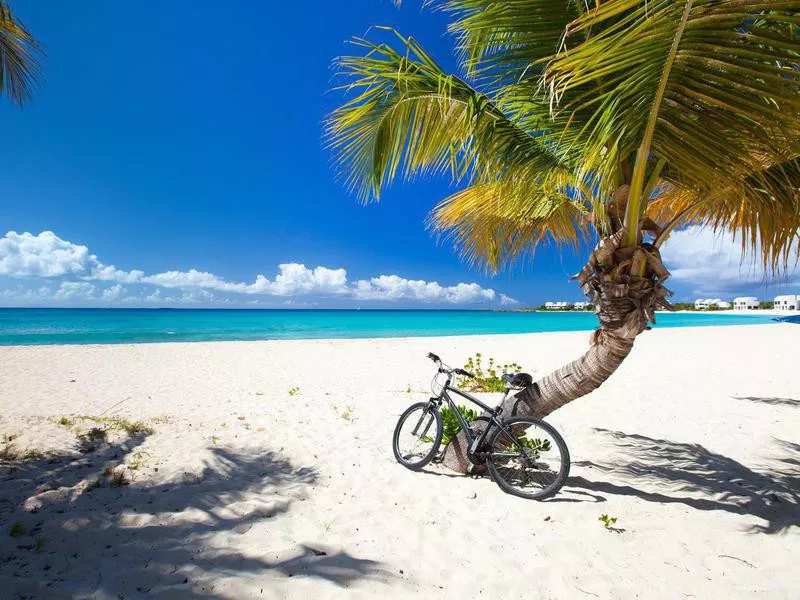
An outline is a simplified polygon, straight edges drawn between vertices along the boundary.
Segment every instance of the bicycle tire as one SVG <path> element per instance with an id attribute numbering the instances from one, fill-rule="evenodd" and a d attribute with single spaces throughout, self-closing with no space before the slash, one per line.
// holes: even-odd
<path id="1" fill-rule="evenodd" d="M 419 470 L 428 464 L 437 454 L 441 443 L 443 430 L 441 416 L 438 409 L 427 402 L 421 402 L 412 405 L 401 415 L 395 428 L 393 436 L 393 451 L 397 462 L 411 470 Z M 411 421 L 413 429 L 411 431 L 412 438 L 416 436 L 425 449 L 421 457 L 414 460 L 409 460 L 409 456 L 416 456 L 416 445 L 411 452 L 400 448 L 401 436 L 403 432 L 403 427 L 411 417 L 418 418 L 416 425 Z M 431 424 L 435 426 L 435 432 L 430 431 Z M 413 416 L 419 412 L 419 417 Z M 427 416 L 432 420 L 426 420 Z M 422 438 L 429 438 L 429 441 Z M 424 427 L 420 431 L 419 427 Z"/>
<path id="2" fill-rule="evenodd" d="M 563 486 L 568 478 L 570 467 L 570 458 L 568 449 L 564 440 L 555 428 L 549 424 L 539 419 L 522 417 L 509 419 L 503 422 L 504 427 L 527 431 L 531 427 L 535 427 L 545 432 L 552 439 L 559 451 L 558 464 L 559 470 L 552 479 L 536 491 L 525 491 L 512 482 L 508 472 L 509 468 L 501 465 L 504 459 L 510 463 L 514 458 L 524 465 L 533 465 L 524 467 L 525 479 L 529 481 L 531 473 L 546 473 L 541 468 L 541 464 L 549 465 L 552 460 L 546 463 L 538 462 L 539 454 L 533 459 L 529 453 L 524 454 L 517 448 L 512 452 L 508 450 L 508 436 L 498 428 L 490 435 L 487 445 L 489 450 L 486 462 L 489 471 L 494 481 L 504 492 L 528 499 L 543 500 L 556 494 Z M 513 456 L 514 451 L 517 455 Z"/>

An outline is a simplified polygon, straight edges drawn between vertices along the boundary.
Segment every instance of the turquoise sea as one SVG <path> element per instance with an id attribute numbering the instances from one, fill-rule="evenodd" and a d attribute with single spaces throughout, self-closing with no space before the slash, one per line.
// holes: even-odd
<path id="1" fill-rule="evenodd" d="M 574 313 L 508 312 L 453 310 L 210 310 L 100 309 L 42 309 L 0 308 L 0 345 L 132 343 L 155 342 L 292 339 L 404 337 L 592 330 L 598 322 L 592 313 Z M 656 327 L 740 325 L 774 323 L 772 317 L 760 315 L 694 314 L 658 314 Z"/>

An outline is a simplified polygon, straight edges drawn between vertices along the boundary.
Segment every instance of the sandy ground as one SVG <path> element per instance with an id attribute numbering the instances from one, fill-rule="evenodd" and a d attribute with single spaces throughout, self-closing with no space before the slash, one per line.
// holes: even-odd
<path id="1" fill-rule="evenodd" d="M 633 353 L 606 386 L 549 417 L 567 439 L 574 463 L 567 486 L 552 501 L 534 502 L 506 495 L 490 480 L 411 472 L 394 462 L 389 441 L 397 417 L 410 402 L 427 398 L 433 368 L 424 355 L 433 350 L 456 366 L 475 352 L 520 364 L 537 376 L 580 354 L 587 344 L 587 333 L 570 333 L 378 340 L 302 341 L 0 348 L 0 597 L 69 598 L 408 598 L 498 598 L 510 593 L 523 598 L 800 598 L 797 571 L 800 545 L 800 326 L 773 325 L 655 330 L 642 335 Z M 94 421 L 80 416 L 145 420 L 152 430 L 126 435 L 121 421 Z M 598 517 L 604 513 L 617 518 L 616 531 L 606 530 Z M 109 430 L 107 440 L 84 435 L 97 426 Z"/>

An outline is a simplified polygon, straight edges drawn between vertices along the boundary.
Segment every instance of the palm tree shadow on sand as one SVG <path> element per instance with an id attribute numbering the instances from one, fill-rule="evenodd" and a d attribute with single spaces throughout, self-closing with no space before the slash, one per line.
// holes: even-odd
<path id="1" fill-rule="evenodd" d="M 235 550 L 239 545 L 228 541 L 246 535 L 267 536 L 282 529 L 282 525 L 268 526 L 305 499 L 318 476 L 313 469 L 296 466 L 274 452 L 247 453 L 214 447 L 201 473 L 186 474 L 183 481 L 153 484 L 135 481 L 130 485 L 114 485 L 107 465 L 118 464 L 148 437 L 140 434 L 119 443 L 103 444 L 90 453 L 30 458 L 0 463 L 0 508 L 0 587 L 13 597 L 182 597 L 227 598 L 238 595 L 229 585 L 248 585 L 269 594 L 270 585 L 290 577 L 322 578 L 342 587 L 364 577 L 384 581 L 392 577 L 377 561 L 356 558 L 341 550 L 297 544 L 278 556 L 259 551 L 258 537 L 250 542 L 247 553 Z M 18 522 L 25 532 L 12 538 L 7 532 Z"/>
<path id="2" fill-rule="evenodd" d="M 632 496 L 651 502 L 684 504 L 698 510 L 721 510 L 736 514 L 749 515 L 762 519 L 767 524 L 751 526 L 750 531 L 756 533 L 781 533 L 794 526 L 800 527 L 800 444 L 788 441 L 775 439 L 775 448 L 782 453 L 759 470 L 755 470 L 729 457 L 709 451 L 701 445 L 677 442 L 604 429 L 594 429 L 599 433 L 612 437 L 620 450 L 613 463 L 582 461 L 574 464 L 583 467 L 594 468 L 611 477 L 604 480 L 590 480 L 580 476 L 570 477 L 565 489 L 574 488 L 609 494 Z"/>
<path id="3" fill-rule="evenodd" d="M 792 398 L 776 397 L 736 396 L 735 396 L 734 399 L 743 400 L 775 406 L 800 407 L 800 400 Z"/>

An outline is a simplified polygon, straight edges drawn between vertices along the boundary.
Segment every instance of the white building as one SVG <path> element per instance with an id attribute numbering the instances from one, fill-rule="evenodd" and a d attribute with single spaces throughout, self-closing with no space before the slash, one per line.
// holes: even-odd
<path id="1" fill-rule="evenodd" d="M 759 302 L 758 298 L 754 297 L 738 297 L 734 299 L 734 309 L 739 310 L 754 310 L 759 308 Z"/>
<path id="2" fill-rule="evenodd" d="M 777 310 L 800 310 L 800 295 L 780 295 L 774 298 L 774 308 Z"/>
<path id="3" fill-rule="evenodd" d="M 573 306 L 569 303 L 564 301 L 560 301 L 556 302 L 545 302 L 545 308 L 549 310 L 568 310 Z"/>
<path id="4" fill-rule="evenodd" d="M 708 309 L 709 305 L 709 300 L 705 299 L 697 299 L 694 304 L 695 310 L 703 310 Z"/>
<path id="5" fill-rule="evenodd" d="M 593 306 L 591 303 L 583 301 L 579 301 L 574 303 L 573 307 L 577 310 L 586 310 L 592 307 Z"/>
<path id="6" fill-rule="evenodd" d="M 696 310 L 705 310 L 710 308 L 727 309 L 731 309 L 731 304 L 718 298 L 714 299 L 697 299 L 694 304 Z"/>

